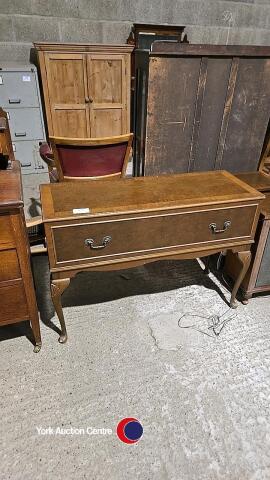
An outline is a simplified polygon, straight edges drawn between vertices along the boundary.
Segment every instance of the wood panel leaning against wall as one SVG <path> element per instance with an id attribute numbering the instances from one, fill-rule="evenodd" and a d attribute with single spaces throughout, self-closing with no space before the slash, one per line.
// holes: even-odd
<path id="1" fill-rule="evenodd" d="M 48 132 L 50 136 L 78 138 L 114 136 L 129 133 L 130 127 L 130 59 L 133 46 L 127 45 L 109 45 L 34 43 L 38 53 L 44 96 L 48 128 Z"/>
<path id="2" fill-rule="evenodd" d="M 146 123 L 146 134 L 142 141 L 145 146 L 144 174 L 149 175 L 223 169 L 233 172 L 255 172 L 258 168 L 262 149 L 269 119 L 270 103 L 270 47 L 250 46 L 192 45 L 174 42 L 159 42 L 153 44 L 149 65 L 148 104 Z"/>

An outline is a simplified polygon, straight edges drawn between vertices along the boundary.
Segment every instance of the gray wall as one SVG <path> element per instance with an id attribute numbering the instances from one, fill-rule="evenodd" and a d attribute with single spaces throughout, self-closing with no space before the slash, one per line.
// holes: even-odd
<path id="1" fill-rule="evenodd" d="M 194 43 L 245 44 L 270 45 L 270 0 L 226 0 L 220 1 L 208 0 L 61 0 L 0 0 L 0 60 L 25 61 L 29 59 L 29 54 L 32 42 L 37 41 L 113 43 L 122 43 L 126 41 L 132 22 L 180 24 L 187 25 L 188 39 Z"/>

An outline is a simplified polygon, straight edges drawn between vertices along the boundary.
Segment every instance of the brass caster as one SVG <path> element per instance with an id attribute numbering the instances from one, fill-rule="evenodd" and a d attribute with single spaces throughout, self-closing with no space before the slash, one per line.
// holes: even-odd
<path id="1" fill-rule="evenodd" d="M 63 344 L 67 342 L 67 334 L 61 334 L 58 340 L 59 343 Z"/>
<path id="2" fill-rule="evenodd" d="M 249 303 L 249 299 L 243 299 L 242 302 L 243 305 L 247 305 Z"/>
<path id="3" fill-rule="evenodd" d="M 42 344 L 41 343 L 37 343 L 34 347 L 33 353 L 34 352 L 35 353 L 39 353 L 39 352 L 41 349 Z"/>
<path id="4" fill-rule="evenodd" d="M 237 301 L 233 301 L 231 302 L 230 303 L 230 308 L 235 309 L 239 306 L 238 305 Z"/>

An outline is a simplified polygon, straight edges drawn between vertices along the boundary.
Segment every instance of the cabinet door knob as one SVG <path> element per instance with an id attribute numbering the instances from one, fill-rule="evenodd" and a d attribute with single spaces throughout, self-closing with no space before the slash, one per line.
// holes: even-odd
<path id="1" fill-rule="evenodd" d="M 85 103 L 92 103 L 93 102 L 93 98 L 91 97 L 85 97 Z"/>

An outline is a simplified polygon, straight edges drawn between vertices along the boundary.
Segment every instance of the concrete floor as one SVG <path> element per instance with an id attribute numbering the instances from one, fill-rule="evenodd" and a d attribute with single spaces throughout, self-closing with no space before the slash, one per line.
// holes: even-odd
<path id="1" fill-rule="evenodd" d="M 0 480 L 35 479 L 97 479 L 124 480 L 128 478 L 162 480 L 265 480 L 270 478 L 270 435 L 269 412 L 270 386 L 270 296 L 255 297 L 247 306 L 240 305 L 236 311 L 227 309 L 228 291 L 211 275 L 206 277 L 197 261 L 152 263 L 134 270 L 78 274 L 63 297 L 69 339 L 67 344 L 61 346 L 57 341 L 58 321 L 54 315 L 48 288 L 49 281 L 47 260 L 45 256 L 33 258 L 43 341 L 43 347 L 39 354 L 32 353 L 32 346 L 26 335 L 30 333 L 26 324 L 0 328 L 1 352 L 1 414 L 0 439 L 1 463 Z M 141 420 L 144 430 L 143 438 L 136 445 L 127 445 L 119 441 L 115 433 L 120 418 L 133 416 Z M 36 427 L 63 427 L 80 428 L 112 428 L 113 435 L 39 435 Z M 225 322 L 212 329 L 211 315 L 222 315 Z"/>

